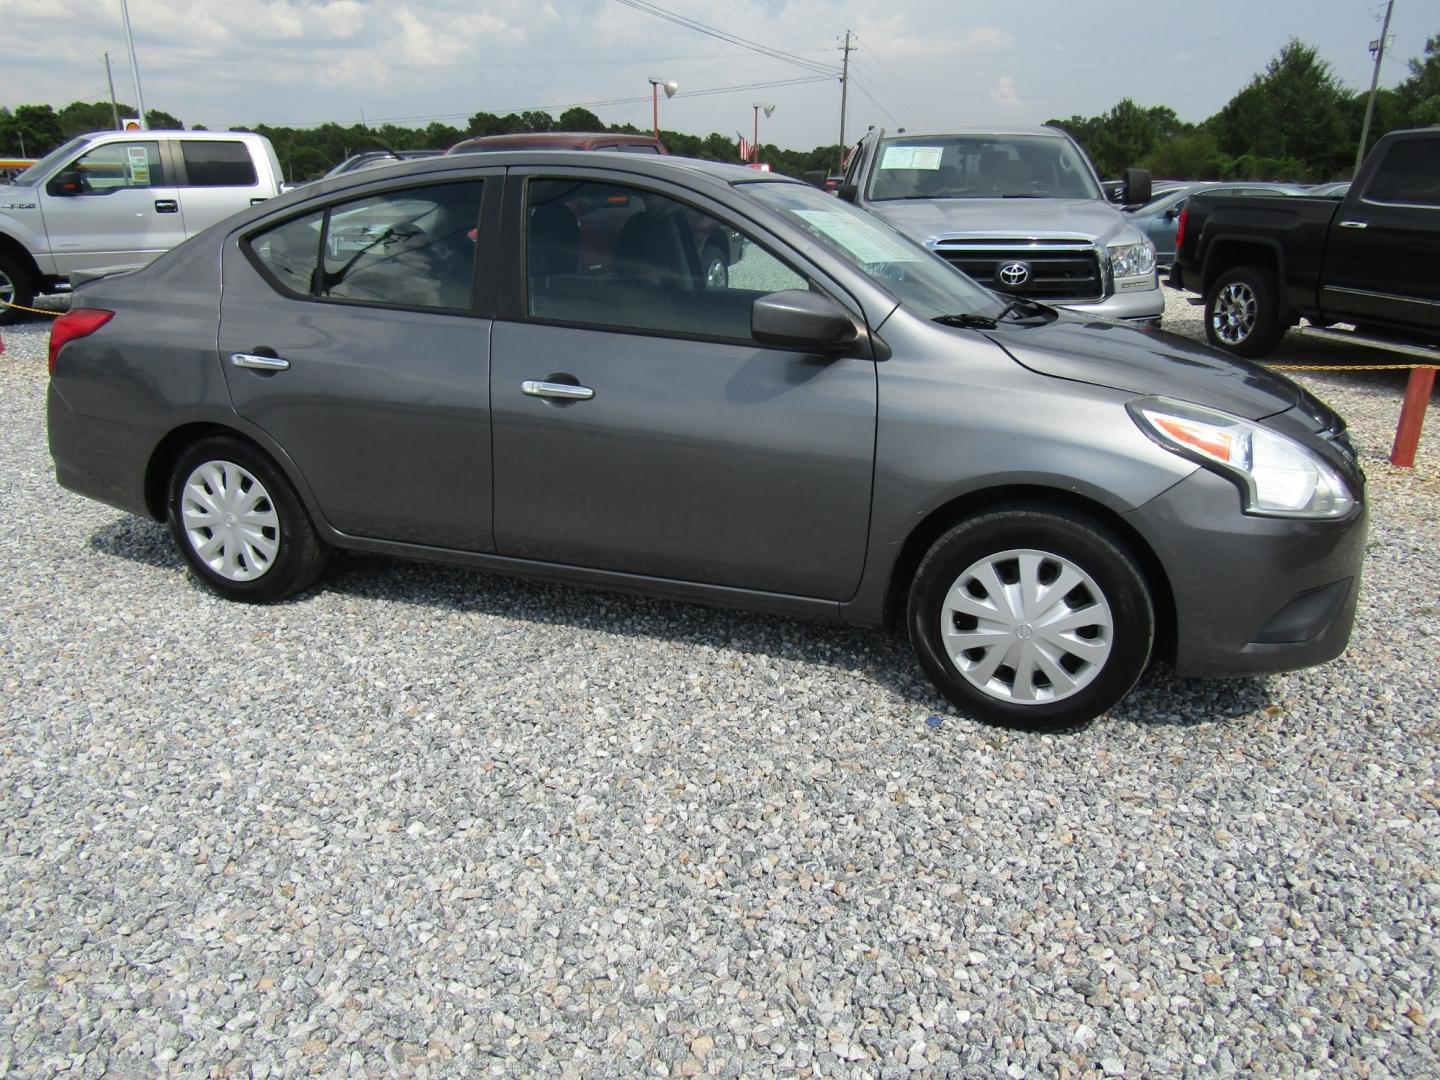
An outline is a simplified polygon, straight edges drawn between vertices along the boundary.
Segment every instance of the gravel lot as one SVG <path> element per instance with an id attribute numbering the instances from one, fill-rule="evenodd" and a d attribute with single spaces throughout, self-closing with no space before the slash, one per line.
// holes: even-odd
<path id="1" fill-rule="evenodd" d="M 1440 438 L 1434 417 L 1413 472 L 1387 465 L 1404 372 L 1305 377 L 1348 417 L 1371 480 L 1372 542 L 1358 623 L 1349 653 L 1322 669 L 1263 679 L 1187 683 L 1155 670 L 1122 708 L 1078 733 L 1027 736 L 983 727 L 947 712 L 899 640 L 877 633 L 499 579 L 456 569 L 365 558 L 339 558 L 317 592 L 274 608 L 228 605 L 191 584 L 162 527 L 68 494 L 54 484 L 44 438 L 45 325 L 39 320 L 2 330 L 3 499 L 4 721 L 0 742 L 0 1075 L 829 1076 L 1436 1076 L 1440 1071 L 1436 922 L 1440 836 L 1435 754 L 1440 703 L 1440 561 L 1437 557 Z M 1289 341 L 1277 361 L 1363 357 Z M 1196 333 L 1198 310 L 1172 294 L 1169 325 Z"/>

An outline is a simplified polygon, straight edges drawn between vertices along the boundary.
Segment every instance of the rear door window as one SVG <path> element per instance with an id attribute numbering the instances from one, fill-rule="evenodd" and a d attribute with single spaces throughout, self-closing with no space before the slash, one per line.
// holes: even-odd
<path id="1" fill-rule="evenodd" d="M 1402 139 L 1392 144 L 1366 188 L 1364 195 L 1366 201 L 1440 207 L 1440 138 Z"/>
<path id="2" fill-rule="evenodd" d="M 244 143 L 233 140 L 196 141 L 184 140 L 181 145 L 188 186 L 197 187 L 225 186 L 230 187 L 245 187 L 258 185 L 258 176 L 249 149 Z"/>

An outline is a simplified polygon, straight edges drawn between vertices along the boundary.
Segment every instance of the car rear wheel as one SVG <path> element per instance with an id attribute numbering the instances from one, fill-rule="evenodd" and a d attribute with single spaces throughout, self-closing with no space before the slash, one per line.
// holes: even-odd
<path id="1" fill-rule="evenodd" d="M 991 723 L 1032 729 L 1064 727 L 1093 720 L 1120 701 L 1135 684 L 1149 660 L 1154 634 L 1154 613 L 1149 591 L 1136 561 L 1121 544 L 1089 520 L 1060 509 L 1019 508 L 987 513 L 959 524 L 943 535 L 923 558 L 912 581 L 907 616 L 910 641 L 923 668 L 939 690 L 967 715 Z"/>
<path id="2" fill-rule="evenodd" d="M 1273 351 L 1287 328 L 1281 317 L 1276 278 L 1270 270 L 1256 266 L 1242 266 L 1225 271 L 1213 284 L 1207 296 L 1205 312 L 1206 334 L 1211 344 L 1244 357 L 1258 357 Z"/>
<path id="3" fill-rule="evenodd" d="M 0 254 L 0 325 L 11 324 L 24 317 L 26 313 L 12 306 L 27 307 L 33 304 L 35 294 L 33 281 L 27 269 L 13 256 Z"/>
<path id="4" fill-rule="evenodd" d="M 724 255 L 718 248 L 710 247 L 705 250 L 703 257 L 705 272 L 704 279 L 707 288 L 718 288 L 722 289 L 728 287 L 728 266 Z"/>
<path id="5" fill-rule="evenodd" d="M 262 452 L 240 439 L 224 436 L 201 440 L 179 456 L 171 470 L 168 504 L 168 523 L 177 546 L 197 577 L 213 591 L 230 599 L 259 603 L 281 599 L 308 588 L 323 569 L 326 553 L 299 498 L 278 468 Z"/>

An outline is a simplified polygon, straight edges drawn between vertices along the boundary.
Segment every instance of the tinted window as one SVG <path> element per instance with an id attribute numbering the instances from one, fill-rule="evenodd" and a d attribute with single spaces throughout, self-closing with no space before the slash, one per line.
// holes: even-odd
<path id="1" fill-rule="evenodd" d="M 321 298 L 414 307 L 463 310 L 472 307 L 474 261 L 482 182 L 474 181 L 391 191 L 338 203 L 325 212 L 296 219 L 249 239 L 250 252 L 276 282 L 291 290 Z"/>
<path id="2" fill-rule="evenodd" d="M 324 216 L 322 212 L 293 220 L 251 239 L 250 249 L 258 260 L 280 284 L 295 292 L 308 294 L 313 291 L 318 263 Z"/>
<path id="3" fill-rule="evenodd" d="M 79 157 L 70 167 L 79 173 L 82 194 L 102 195 L 124 188 L 142 188 L 165 185 L 165 180 L 158 152 L 158 143 L 151 141 L 114 143 L 99 147 Z"/>
<path id="4" fill-rule="evenodd" d="M 629 153 L 652 154 L 659 154 L 659 150 L 655 145 L 641 144 L 621 144 L 618 148 L 620 152 Z"/>
<path id="5" fill-rule="evenodd" d="M 1374 201 L 1435 206 L 1440 206 L 1440 138 L 1399 140 L 1392 145 L 1366 188 L 1364 198 Z"/>
<path id="6" fill-rule="evenodd" d="M 618 185 L 566 180 L 531 180 L 528 186 L 526 260 L 529 315 L 545 320 L 706 337 L 749 340 L 751 332 L 751 307 L 756 297 L 779 290 L 808 288 L 806 280 L 768 251 L 703 212 L 659 194 Z"/>
<path id="7" fill-rule="evenodd" d="M 236 141 L 187 141 L 180 142 L 189 186 L 256 186 L 258 177 L 248 147 L 243 143 Z"/>

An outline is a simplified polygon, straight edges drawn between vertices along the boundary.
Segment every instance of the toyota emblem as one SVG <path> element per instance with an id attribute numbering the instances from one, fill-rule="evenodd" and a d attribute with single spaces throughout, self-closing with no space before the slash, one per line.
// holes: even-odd
<path id="1" fill-rule="evenodd" d="M 998 279 L 1002 285 L 1011 288 L 1021 286 L 1028 282 L 1031 276 L 1031 269 L 1029 265 L 1023 262 L 1013 262 L 1002 265 L 998 272 Z"/>

